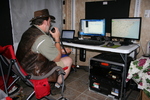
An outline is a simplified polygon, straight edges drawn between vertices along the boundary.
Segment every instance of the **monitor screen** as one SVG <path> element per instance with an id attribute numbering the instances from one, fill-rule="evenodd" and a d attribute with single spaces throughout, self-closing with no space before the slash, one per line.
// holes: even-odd
<path id="1" fill-rule="evenodd" d="M 81 19 L 80 22 L 80 35 L 97 36 L 105 36 L 105 19 Z"/>
<path id="2" fill-rule="evenodd" d="M 63 39 L 73 39 L 74 38 L 75 30 L 62 30 L 61 37 Z"/>
<path id="3" fill-rule="evenodd" d="M 111 21 L 111 37 L 113 38 L 117 38 L 124 39 L 124 41 L 127 40 L 127 41 L 132 40 L 140 40 L 141 23 L 141 17 L 131 17 L 127 18 L 112 18 Z"/>

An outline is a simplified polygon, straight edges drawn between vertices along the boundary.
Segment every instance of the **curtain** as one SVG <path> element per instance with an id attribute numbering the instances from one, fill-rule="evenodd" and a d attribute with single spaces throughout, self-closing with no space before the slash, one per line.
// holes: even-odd
<path id="1" fill-rule="evenodd" d="M 29 22 L 34 16 L 34 11 L 45 9 L 45 8 L 48 9 L 50 14 L 56 17 L 56 23 L 53 24 L 53 26 L 58 27 L 61 32 L 62 28 L 62 0 L 9 0 L 10 4 L 10 8 L 11 20 L 12 27 L 13 39 L 15 50 L 16 51 L 17 46 L 19 42 L 24 31 L 28 29 L 30 26 L 30 22 Z"/>

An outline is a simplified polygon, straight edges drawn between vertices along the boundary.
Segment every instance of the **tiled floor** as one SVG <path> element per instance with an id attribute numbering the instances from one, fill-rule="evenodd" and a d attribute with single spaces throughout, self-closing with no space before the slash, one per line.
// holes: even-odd
<path id="1" fill-rule="evenodd" d="M 71 72 L 69 76 L 65 81 L 66 89 L 64 93 L 64 95 L 67 99 L 72 100 L 113 100 L 113 99 L 102 94 L 95 92 L 89 90 L 88 85 L 88 78 L 89 72 L 86 71 L 82 69 L 77 69 L 77 71 L 75 72 Z M 29 94 L 32 89 L 32 88 L 26 86 L 24 83 L 20 82 L 20 85 L 24 86 L 23 87 L 23 93 L 25 97 Z M 139 91 L 133 91 L 132 93 L 127 100 L 137 100 L 137 98 L 139 95 Z M 54 95 L 56 96 L 51 96 L 56 99 L 60 97 L 60 95 Z M 37 100 L 33 96 L 31 100 Z M 25 99 L 20 99 L 23 100 L 27 100 Z M 46 99 L 41 99 L 44 100 Z"/>

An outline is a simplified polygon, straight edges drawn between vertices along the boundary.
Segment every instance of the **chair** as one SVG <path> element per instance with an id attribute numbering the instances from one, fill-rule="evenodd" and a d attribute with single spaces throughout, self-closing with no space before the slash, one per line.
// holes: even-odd
<path id="1" fill-rule="evenodd" d="M 8 77 L 4 79 L 5 91 L 8 95 L 8 89 L 10 89 L 10 87 L 16 83 L 18 79 L 22 79 L 26 84 L 34 88 L 34 91 L 25 99 L 28 100 L 35 94 L 35 97 L 38 99 L 45 98 L 49 100 L 56 100 L 51 97 L 47 95 L 50 95 L 50 87 L 47 77 L 51 75 L 56 71 L 59 73 L 57 74 L 62 76 L 62 86 L 61 97 L 57 100 L 65 100 L 67 99 L 63 96 L 64 86 L 64 78 L 65 72 L 63 71 L 69 67 L 65 67 L 63 70 L 61 67 L 57 66 L 55 67 L 49 72 L 45 75 L 43 76 L 36 76 L 27 74 L 20 65 L 19 62 L 18 62 L 14 52 L 13 47 L 12 45 L 7 45 L 3 47 L 1 45 L 0 47 L 0 59 L 1 59 L 0 61 L 3 61 L 8 68 L 8 76 L 10 75 L 11 71 L 17 76 L 14 80 L 9 86 L 7 85 L 8 79 Z M 41 90 L 42 88 L 42 92 Z"/>
<path id="2" fill-rule="evenodd" d="M 126 81 L 127 82 L 132 79 L 135 83 L 138 89 L 139 89 L 143 90 L 146 95 L 149 96 L 150 99 L 150 57 L 145 57 L 143 56 L 131 62 L 130 65 Z"/>

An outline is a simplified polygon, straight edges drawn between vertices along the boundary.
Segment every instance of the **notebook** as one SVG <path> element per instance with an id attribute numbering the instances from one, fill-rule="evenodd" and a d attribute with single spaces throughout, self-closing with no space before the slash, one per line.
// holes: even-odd
<path id="1" fill-rule="evenodd" d="M 62 30 L 61 36 L 61 40 L 67 42 L 72 42 L 70 41 L 74 39 L 75 30 Z"/>

